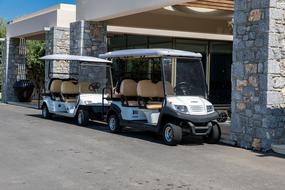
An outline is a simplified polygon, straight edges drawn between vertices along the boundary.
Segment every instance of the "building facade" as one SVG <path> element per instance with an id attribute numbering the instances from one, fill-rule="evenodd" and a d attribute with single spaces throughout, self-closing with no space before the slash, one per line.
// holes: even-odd
<path id="1" fill-rule="evenodd" d="M 226 0 L 220 1 L 214 0 L 124 0 L 119 2 L 115 0 L 77 0 L 76 7 L 76 19 L 68 21 L 69 34 L 65 30 L 66 36 L 46 38 L 46 44 L 52 44 L 55 48 L 54 42 L 61 44 L 65 41 L 71 54 L 96 56 L 107 51 L 130 48 L 172 48 L 197 52 L 203 54 L 203 64 L 209 88 L 209 96 L 211 101 L 217 105 L 227 105 L 231 107 L 232 117 L 231 138 L 238 146 L 266 151 L 270 149 L 272 143 L 281 143 L 285 134 L 284 115 L 285 77 L 284 73 L 285 63 L 284 53 L 285 33 L 285 20 L 284 15 L 285 3 L 280 0 Z M 11 27 L 10 34 L 10 41 L 11 52 L 7 54 L 12 57 L 8 60 L 13 60 L 13 49 L 17 49 L 17 44 L 11 36 L 20 37 L 26 36 L 17 34 L 18 29 L 15 22 Z M 15 76 L 12 69 L 8 77 Z M 20 59 L 10 62 L 13 66 Z M 59 53 L 56 51 L 46 51 L 50 53 Z M 6 87 L 8 90 L 10 84 L 6 83 Z M 25 33 L 33 33 L 29 31 Z"/>

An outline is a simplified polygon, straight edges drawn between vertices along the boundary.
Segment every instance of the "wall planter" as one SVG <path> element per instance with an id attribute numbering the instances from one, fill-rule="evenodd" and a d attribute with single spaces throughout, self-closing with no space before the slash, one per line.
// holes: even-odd
<path id="1" fill-rule="evenodd" d="M 15 83 L 13 87 L 15 91 L 15 93 L 20 103 L 21 102 L 30 102 L 31 100 L 32 95 L 34 90 L 34 85 L 32 81 L 26 80 L 22 80 L 15 82 Z"/>

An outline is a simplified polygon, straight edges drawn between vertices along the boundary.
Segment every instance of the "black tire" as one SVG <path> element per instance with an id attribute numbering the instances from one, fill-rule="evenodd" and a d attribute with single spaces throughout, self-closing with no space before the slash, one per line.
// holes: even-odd
<path id="1" fill-rule="evenodd" d="M 205 141 L 210 144 L 215 144 L 219 142 L 221 137 L 221 131 L 220 126 L 216 123 L 214 123 L 212 127 L 212 129 L 210 133 L 206 138 L 205 136 Z"/>
<path id="2" fill-rule="evenodd" d="M 111 133 L 120 133 L 122 130 L 122 125 L 121 127 L 120 122 L 118 116 L 115 114 L 113 114 L 109 116 L 108 119 L 108 126 Z"/>
<path id="3" fill-rule="evenodd" d="M 177 145 L 181 142 L 183 134 L 182 132 L 182 128 L 179 126 L 169 123 L 167 123 L 164 127 L 162 132 L 163 138 L 165 144 L 171 146 L 175 146 Z"/>
<path id="4" fill-rule="evenodd" d="M 87 111 L 88 110 L 80 109 L 77 114 L 77 124 L 80 126 L 87 126 L 89 123 L 89 112 Z"/>
<path id="5" fill-rule="evenodd" d="M 218 122 L 223 123 L 227 121 L 228 120 L 228 116 L 226 112 L 221 112 L 220 111 L 219 116 L 217 119 Z"/>
<path id="6" fill-rule="evenodd" d="M 52 116 L 52 114 L 50 113 L 46 104 L 43 104 L 42 109 L 42 117 L 46 119 L 50 119 Z"/>

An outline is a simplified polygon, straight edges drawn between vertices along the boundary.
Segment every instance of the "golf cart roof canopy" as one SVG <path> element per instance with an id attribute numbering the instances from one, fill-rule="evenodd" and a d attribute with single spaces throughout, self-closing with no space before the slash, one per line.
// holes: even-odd
<path id="1" fill-rule="evenodd" d="M 47 55 L 43 57 L 39 58 L 42 60 L 55 60 L 72 61 L 88 62 L 99 63 L 110 63 L 112 62 L 104 59 L 102 59 L 98 58 L 89 56 L 79 56 L 75 55 L 61 54 L 55 54 L 51 55 Z"/>
<path id="2" fill-rule="evenodd" d="M 99 55 L 100 58 L 116 58 L 135 57 L 161 57 L 165 56 L 180 57 L 187 57 L 198 58 L 202 58 L 202 55 L 199 53 L 195 53 L 186 51 L 170 49 L 132 49 L 130 50 L 121 50 L 110 52 L 103 54 Z"/>

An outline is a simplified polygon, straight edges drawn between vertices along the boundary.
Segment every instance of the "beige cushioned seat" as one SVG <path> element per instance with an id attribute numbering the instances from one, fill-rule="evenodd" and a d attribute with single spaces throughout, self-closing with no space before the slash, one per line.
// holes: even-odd
<path id="1" fill-rule="evenodd" d="M 122 81 L 120 88 L 120 96 L 125 97 L 125 101 L 128 106 L 138 106 L 138 102 L 137 101 L 133 101 L 127 100 L 127 97 L 137 97 L 137 84 L 134 80 L 128 79 L 126 79 Z"/>
<path id="2" fill-rule="evenodd" d="M 139 82 L 137 88 L 137 92 L 138 96 L 142 97 L 143 98 L 159 98 L 159 94 L 161 94 L 160 89 L 159 91 L 158 85 L 154 84 L 151 80 L 143 80 Z M 152 102 L 150 101 L 144 106 L 148 109 L 161 109 L 162 107 L 162 102 Z"/>
<path id="3" fill-rule="evenodd" d="M 160 109 L 162 109 L 162 102 L 148 102 L 148 104 L 146 104 L 146 108 L 149 109 L 155 110 Z"/>
<path id="4" fill-rule="evenodd" d="M 137 88 L 137 92 L 138 96 L 145 98 L 153 98 L 157 97 L 157 87 L 154 83 L 153 84 L 151 80 L 141 80 L 143 81 L 139 81 Z"/>
<path id="5" fill-rule="evenodd" d="M 61 87 L 62 81 L 60 80 L 53 80 L 50 86 L 50 92 L 53 93 L 61 93 Z"/>
<path id="6" fill-rule="evenodd" d="M 166 81 L 165 82 L 165 86 L 166 94 L 169 95 L 174 95 L 174 89 L 171 84 L 170 82 Z M 163 98 L 164 98 L 164 92 L 163 85 L 163 81 L 159 81 L 156 85 L 157 85 L 158 91 L 158 97 Z"/>
<path id="7" fill-rule="evenodd" d="M 67 102 L 73 102 L 77 101 L 76 97 L 79 93 L 79 85 L 74 83 L 74 81 L 64 81 L 63 83 L 62 81 L 61 88 L 61 92 L 63 100 Z"/>
<path id="8" fill-rule="evenodd" d="M 60 100 L 61 87 L 62 81 L 58 79 L 54 80 L 51 82 L 51 84 L 49 90 L 52 96 L 55 100 Z"/>
<path id="9" fill-rule="evenodd" d="M 133 97 L 137 96 L 137 84 L 134 80 L 128 79 L 126 79 L 122 81 L 120 88 L 120 95 L 122 95 L 128 97 Z"/>
<path id="10" fill-rule="evenodd" d="M 80 83 L 79 84 L 79 92 L 82 93 L 88 93 L 86 94 L 90 93 L 93 93 L 89 88 L 90 83 L 86 82 L 82 82 Z"/>

